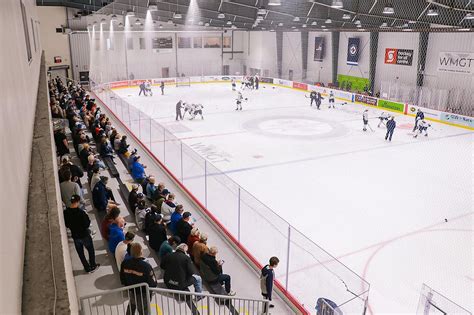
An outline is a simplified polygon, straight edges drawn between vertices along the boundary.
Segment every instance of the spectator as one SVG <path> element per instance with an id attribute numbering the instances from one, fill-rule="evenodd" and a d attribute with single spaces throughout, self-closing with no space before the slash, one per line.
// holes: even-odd
<path id="1" fill-rule="evenodd" d="M 171 236 L 168 240 L 162 243 L 159 250 L 159 254 L 160 260 L 164 260 L 162 259 L 167 255 L 171 253 L 173 253 L 174 249 L 181 241 L 178 236 Z"/>
<path id="2" fill-rule="evenodd" d="M 118 153 L 118 152 L 120 148 L 121 138 L 120 134 L 117 133 L 115 136 L 113 143 L 113 147 L 116 152 Z"/>
<path id="3" fill-rule="evenodd" d="M 135 184 L 133 184 L 132 187 L 132 189 L 129 194 L 128 200 L 129 208 L 132 212 L 133 213 L 135 213 L 135 209 L 137 205 L 138 197 L 138 191 L 139 185 Z"/>
<path id="4" fill-rule="evenodd" d="M 157 287 L 157 281 L 152 266 L 147 262 L 143 256 L 142 247 L 139 243 L 132 243 L 130 248 L 131 258 L 123 261 L 120 270 L 120 279 L 123 286 L 128 286 L 145 283 L 150 287 Z M 142 315 L 149 314 L 146 294 L 146 290 L 137 288 L 129 290 L 130 301 L 125 314 L 134 315 L 136 309 Z"/>
<path id="5" fill-rule="evenodd" d="M 177 247 L 175 252 L 165 256 L 161 262 L 160 266 L 164 271 L 164 282 L 169 289 L 180 290 L 186 290 L 189 286 L 193 285 L 196 293 L 202 293 L 202 281 L 201 277 L 197 275 L 195 269 L 192 264 L 192 261 L 186 253 L 188 248 L 186 244 L 182 243 Z"/>
<path id="6" fill-rule="evenodd" d="M 135 219 L 137 226 L 137 228 L 141 231 L 145 229 L 145 217 L 147 212 L 145 200 L 142 200 L 138 202 L 137 207 L 135 211 Z"/>
<path id="7" fill-rule="evenodd" d="M 152 198 L 154 201 L 158 200 L 161 196 L 165 197 L 166 200 L 167 196 L 170 192 L 167 190 L 166 189 L 167 194 L 163 192 L 165 190 L 165 186 L 164 183 L 159 183 L 156 190 L 155 190 L 154 194 Z"/>
<path id="8" fill-rule="evenodd" d="M 177 222 L 176 227 L 176 235 L 179 236 L 182 241 L 187 243 L 190 234 L 193 227 L 194 223 L 191 223 L 191 213 L 189 212 L 184 212 L 181 219 Z"/>
<path id="9" fill-rule="evenodd" d="M 81 150 L 79 154 L 79 158 L 83 167 L 87 169 L 88 167 L 90 168 L 95 164 L 91 163 L 93 164 L 89 166 L 89 155 L 91 154 L 90 150 L 90 146 L 88 143 L 84 143 L 83 145 L 83 149 Z"/>
<path id="10" fill-rule="evenodd" d="M 112 223 L 119 217 L 120 213 L 120 209 L 116 206 L 112 206 L 111 208 L 105 216 L 101 223 L 100 231 L 103 239 L 107 240 L 108 242 L 109 238 L 109 228 Z"/>
<path id="11" fill-rule="evenodd" d="M 182 215 L 184 211 L 184 207 L 181 205 L 177 205 L 175 209 L 175 210 L 171 216 L 170 222 L 168 226 L 174 236 L 177 232 L 177 225 L 178 221 L 182 218 Z"/>
<path id="12" fill-rule="evenodd" d="M 70 207 L 71 205 L 71 197 L 75 195 L 79 195 L 81 204 L 84 204 L 84 200 L 82 196 L 82 191 L 81 189 L 77 183 L 71 181 L 71 171 L 66 169 L 63 173 L 63 178 L 66 180 L 60 184 L 61 197 L 63 202 L 66 206 L 66 207 Z"/>
<path id="13" fill-rule="evenodd" d="M 127 167 L 130 172 L 132 172 L 132 167 L 136 157 L 138 156 L 137 154 L 137 150 L 135 149 L 130 153 L 130 157 L 129 155 L 127 162 Z"/>
<path id="14" fill-rule="evenodd" d="M 64 128 L 63 129 L 59 129 L 54 131 L 54 138 L 56 146 L 58 156 L 62 156 L 70 153 L 70 151 L 68 147 L 68 143 L 67 136 L 66 136 Z"/>
<path id="15" fill-rule="evenodd" d="M 231 277 L 227 274 L 223 273 L 222 265 L 224 264 L 224 261 L 222 260 L 217 261 L 216 256 L 218 252 L 217 247 L 213 246 L 209 249 L 209 253 L 204 254 L 201 259 L 200 268 L 201 274 L 204 280 L 210 283 L 218 283 L 225 286 L 225 290 L 228 295 L 233 296 L 235 295 L 235 292 L 231 291 Z"/>
<path id="16" fill-rule="evenodd" d="M 188 249 L 188 253 L 194 261 L 192 249 L 195 242 L 196 243 L 200 238 L 200 232 L 198 228 L 196 227 L 194 227 L 191 231 L 189 238 L 187 240 Z"/>
<path id="17" fill-rule="evenodd" d="M 85 212 L 79 208 L 81 197 L 76 194 L 71 197 L 68 207 L 64 211 L 65 226 L 71 230 L 71 235 L 73 239 L 76 250 L 86 272 L 91 273 L 98 269 L 101 264 L 96 264 L 95 257 L 95 252 L 92 239 L 89 228 L 90 226 L 90 220 L 86 212 Z M 85 258 L 84 251 L 84 246 L 88 252 L 89 257 L 89 261 Z"/>
<path id="18" fill-rule="evenodd" d="M 113 158 L 113 149 L 106 137 L 103 137 L 101 140 L 100 151 L 100 155 L 102 158 L 106 158 L 108 157 Z"/>
<path id="19" fill-rule="evenodd" d="M 147 212 L 145 216 L 144 229 L 146 234 L 149 234 L 149 230 L 150 228 L 155 222 L 158 217 L 159 216 L 161 220 L 161 216 L 158 210 L 158 209 L 155 205 L 151 205 L 150 207 L 150 211 Z"/>
<path id="20" fill-rule="evenodd" d="M 131 171 L 133 179 L 137 182 L 140 183 L 144 181 L 146 177 L 145 170 L 146 166 L 140 163 L 140 158 L 141 157 L 137 156 L 132 160 L 134 161 L 132 165 Z"/>
<path id="21" fill-rule="evenodd" d="M 127 136 L 125 135 L 123 135 L 120 141 L 120 143 L 118 151 L 119 154 L 126 154 L 124 153 L 128 152 L 129 144 L 127 144 Z"/>
<path id="22" fill-rule="evenodd" d="M 165 223 L 169 223 L 171 219 L 171 217 L 174 211 L 175 211 L 176 205 L 174 202 L 175 198 L 175 194 L 168 194 L 166 201 L 162 202 L 161 209 L 161 213 L 163 217 L 163 219 Z M 157 205 L 157 207 L 160 201 L 161 200 L 158 200 Z M 164 192 L 168 192 L 165 188 Z"/>
<path id="23" fill-rule="evenodd" d="M 151 176 L 148 179 L 148 183 L 146 186 L 146 194 L 147 198 L 151 200 L 154 195 L 154 194 L 157 189 L 157 188 L 155 185 L 155 177 Z"/>
<path id="24" fill-rule="evenodd" d="M 108 244 L 109 246 L 109 250 L 114 254 L 115 254 L 115 250 L 118 244 L 124 240 L 125 236 L 123 230 L 125 226 L 125 222 L 124 218 L 119 216 L 114 220 L 112 224 L 109 225 L 109 240 Z"/>
<path id="25" fill-rule="evenodd" d="M 154 216 L 154 221 L 152 225 L 148 228 L 149 240 L 150 247 L 156 251 L 157 252 L 159 252 L 161 245 L 167 240 L 166 227 L 163 222 L 162 218 L 160 214 L 158 214 L 155 218 Z"/>
<path id="26" fill-rule="evenodd" d="M 121 265 L 124 260 L 127 259 L 131 258 L 130 253 L 130 246 L 134 239 L 135 235 L 135 234 L 131 232 L 127 232 L 125 235 L 125 239 L 117 245 L 117 246 L 115 250 L 115 257 L 117 265 L 118 270 L 120 271 Z"/>
<path id="27" fill-rule="evenodd" d="M 279 263 L 279 259 L 276 257 L 271 257 L 268 265 L 264 266 L 261 270 L 260 282 L 262 295 L 266 300 L 272 301 L 273 282 L 275 278 L 274 268 L 276 268 L 277 267 Z M 272 308 L 275 306 L 271 303 L 268 307 Z M 265 313 L 268 310 L 264 310 Z"/>
<path id="28" fill-rule="evenodd" d="M 95 164 L 92 168 L 92 171 L 90 179 L 90 189 L 92 192 L 94 188 L 97 183 L 101 180 L 100 177 L 100 168 L 96 165 Z"/>
<path id="29" fill-rule="evenodd" d="M 209 248 L 207 246 L 207 242 L 208 238 L 207 234 L 203 233 L 201 233 L 199 241 L 194 243 L 192 251 L 193 253 L 194 262 L 198 268 L 200 267 L 200 263 L 202 255 L 209 252 Z"/>
<path id="30" fill-rule="evenodd" d="M 70 161 L 70 157 L 66 155 L 62 159 L 62 164 L 58 172 L 59 181 L 60 183 L 66 181 L 66 180 L 63 175 L 63 173 L 67 170 L 69 170 L 71 174 L 72 180 L 74 182 L 78 184 L 81 189 L 82 185 L 80 179 L 83 177 L 84 173 L 80 167 L 74 164 Z"/>
<path id="31" fill-rule="evenodd" d="M 100 176 L 100 181 L 96 183 L 93 190 L 92 189 L 93 204 L 95 208 L 99 211 L 105 211 L 111 206 L 116 204 L 112 199 L 111 193 L 110 191 L 106 186 L 106 185 L 108 181 L 108 177 L 104 176 Z"/>

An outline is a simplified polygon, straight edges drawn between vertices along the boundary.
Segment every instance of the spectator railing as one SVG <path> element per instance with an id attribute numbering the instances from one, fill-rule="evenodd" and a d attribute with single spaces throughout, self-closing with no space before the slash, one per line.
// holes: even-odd
<path id="1" fill-rule="evenodd" d="M 146 284 L 138 284 L 108 291 L 84 296 L 80 298 L 81 315 L 109 315 L 128 314 L 127 309 L 132 301 L 136 306 L 136 310 L 140 314 L 160 315 L 167 314 L 179 315 L 184 314 L 190 314 L 194 315 L 205 314 L 229 314 L 264 315 L 268 314 L 268 300 L 262 300 L 242 298 L 234 296 L 228 296 L 180 291 L 158 288 L 151 288 Z"/>
<path id="2" fill-rule="evenodd" d="M 121 98 L 111 90 L 92 83 L 92 89 L 101 100 L 114 114 L 137 138 L 149 151 L 172 175 L 179 182 L 208 210 L 207 214 L 223 228 L 226 234 L 238 244 L 255 264 L 260 267 L 266 264 L 271 256 L 280 257 L 280 265 L 277 275 L 277 287 L 295 297 L 306 307 L 314 310 L 318 298 L 325 297 L 335 302 L 343 313 L 364 314 L 367 306 L 370 284 L 349 268 L 299 231 L 251 194 L 240 186 L 206 159 L 200 156 L 198 152 L 181 141 L 162 125 Z"/>
<path id="3" fill-rule="evenodd" d="M 423 283 L 422 287 L 420 297 L 416 314 L 425 315 L 436 314 L 434 315 L 444 314 L 469 315 L 473 314 L 445 296 Z"/>

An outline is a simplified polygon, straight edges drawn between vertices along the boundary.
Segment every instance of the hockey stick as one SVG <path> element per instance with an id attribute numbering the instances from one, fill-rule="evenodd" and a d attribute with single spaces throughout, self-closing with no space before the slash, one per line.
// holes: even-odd
<path id="1" fill-rule="evenodd" d="M 372 132 L 375 132 L 374 128 L 373 130 L 369 123 L 368 122 L 367 125 Z"/>

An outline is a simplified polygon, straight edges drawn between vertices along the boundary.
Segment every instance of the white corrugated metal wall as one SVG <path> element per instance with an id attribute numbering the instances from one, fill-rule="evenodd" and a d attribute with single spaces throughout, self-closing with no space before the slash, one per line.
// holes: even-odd
<path id="1" fill-rule="evenodd" d="M 79 81 L 79 73 L 82 71 L 89 71 L 90 59 L 90 53 L 89 36 L 87 32 L 80 32 L 76 33 L 70 33 L 71 60 L 73 76 L 73 79 Z"/>

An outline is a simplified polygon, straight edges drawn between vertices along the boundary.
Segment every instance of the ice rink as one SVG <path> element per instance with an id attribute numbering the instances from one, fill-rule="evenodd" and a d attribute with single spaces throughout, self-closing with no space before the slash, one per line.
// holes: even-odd
<path id="1" fill-rule="evenodd" d="M 305 92 L 262 84 L 258 91 L 244 91 L 243 111 L 235 111 L 236 92 L 232 91 L 229 83 L 199 84 L 188 87 L 166 87 L 164 97 L 155 86 L 153 97 L 138 96 L 138 87 L 114 90 L 122 98 L 164 125 L 178 137 L 315 242 L 338 258 L 370 283 L 369 312 L 373 314 L 407 314 L 416 312 L 421 287 L 424 282 L 472 312 L 474 295 L 473 252 L 473 133 L 468 130 L 432 122 L 428 137 L 412 138 L 413 117 L 395 114 L 397 125 L 392 142 L 385 142 L 385 126 L 377 127 L 379 109 L 369 108 L 370 124 L 374 131 L 362 132 L 362 111 L 368 107 L 351 103 L 344 105 L 336 99 L 336 109 L 329 109 L 325 98 L 320 111 L 310 106 Z M 175 105 L 180 99 L 186 102 L 201 103 L 204 107 L 204 121 L 199 117 L 175 122 Z M 286 271 L 282 268 L 277 270 L 277 277 Z"/>

